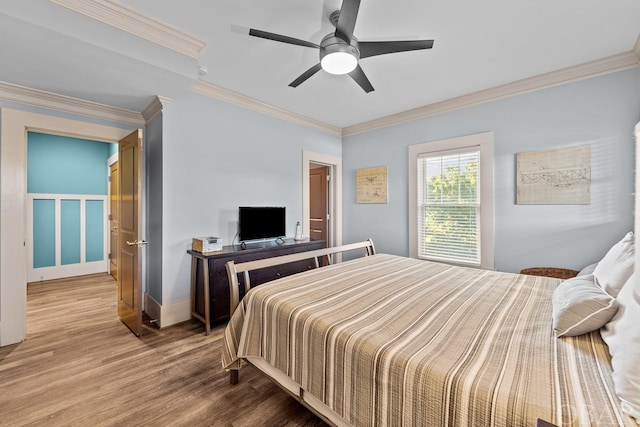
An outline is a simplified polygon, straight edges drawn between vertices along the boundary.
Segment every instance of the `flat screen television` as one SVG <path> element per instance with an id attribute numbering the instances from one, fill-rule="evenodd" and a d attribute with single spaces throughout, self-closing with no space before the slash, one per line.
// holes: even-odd
<path id="1" fill-rule="evenodd" d="M 286 234 L 286 211 L 285 207 L 239 207 L 239 241 L 246 241 L 284 237 Z"/>

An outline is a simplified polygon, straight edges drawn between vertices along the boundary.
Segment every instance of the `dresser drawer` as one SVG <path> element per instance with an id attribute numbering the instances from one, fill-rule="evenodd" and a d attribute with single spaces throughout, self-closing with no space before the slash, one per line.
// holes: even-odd
<path id="1" fill-rule="evenodd" d="M 246 249 L 242 249 L 239 245 L 223 247 L 223 250 L 219 253 L 208 255 L 199 254 L 192 251 L 187 252 L 198 259 L 195 274 L 194 312 L 205 318 L 207 304 L 209 307 L 209 318 L 211 324 L 226 320 L 230 317 L 229 308 L 230 296 L 226 264 L 229 260 L 239 263 L 319 249 L 323 247 L 324 241 L 317 241 L 295 242 L 291 239 L 281 244 L 271 242 L 256 246 L 248 245 Z M 303 260 L 289 264 L 262 269 L 251 273 L 250 279 L 252 288 L 270 281 L 314 268 L 314 260 Z M 240 274 L 239 279 L 240 283 L 239 292 L 240 297 L 244 297 L 244 278 Z M 209 286 L 209 303 L 205 304 L 204 297 L 204 291 L 205 281 Z M 202 263 L 206 261 L 209 268 L 207 281 L 204 277 Z"/>

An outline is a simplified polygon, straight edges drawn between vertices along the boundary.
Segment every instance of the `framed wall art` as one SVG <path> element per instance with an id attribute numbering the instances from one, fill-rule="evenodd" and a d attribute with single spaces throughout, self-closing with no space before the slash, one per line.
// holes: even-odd
<path id="1" fill-rule="evenodd" d="M 368 204 L 381 203 L 383 204 L 388 202 L 387 191 L 388 187 L 387 176 L 387 166 L 380 166 L 382 167 L 365 168 L 357 170 L 356 175 L 356 202 L 360 204 Z"/>
<path id="2" fill-rule="evenodd" d="M 516 203 L 520 204 L 569 205 L 590 204 L 591 168 L 591 149 L 589 145 L 580 146 L 532 152 L 517 153 L 517 186 Z"/>

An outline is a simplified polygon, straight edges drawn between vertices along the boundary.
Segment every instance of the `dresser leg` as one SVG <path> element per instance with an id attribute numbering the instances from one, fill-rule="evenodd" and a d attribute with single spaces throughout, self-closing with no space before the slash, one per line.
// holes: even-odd
<path id="1" fill-rule="evenodd" d="M 194 256 L 192 256 L 191 269 L 191 284 L 190 282 L 191 290 L 191 302 L 190 306 L 191 312 L 191 318 L 195 317 L 194 316 L 195 310 L 195 301 L 196 285 L 197 263 L 198 259 Z"/>
<path id="2" fill-rule="evenodd" d="M 205 334 L 208 335 L 210 334 L 210 298 L 209 275 L 209 264 L 207 259 L 202 260 L 203 265 L 203 269 L 204 301 L 204 307 L 205 311 L 204 315 L 205 319 Z"/>
<path id="3" fill-rule="evenodd" d="M 204 323 L 205 327 L 205 334 L 210 335 L 210 297 L 208 260 L 204 259 L 199 259 L 202 264 L 203 275 L 204 311 L 203 316 L 196 312 L 196 288 L 197 266 L 199 260 L 196 256 L 192 256 L 191 275 L 191 318 L 195 318 Z"/>

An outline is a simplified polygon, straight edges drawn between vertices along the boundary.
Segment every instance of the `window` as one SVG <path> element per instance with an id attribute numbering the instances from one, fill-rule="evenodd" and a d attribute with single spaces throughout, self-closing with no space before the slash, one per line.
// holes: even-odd
<path id="1" fill-rule="evenodd" d="M 468 152 L 440 155 L 429 154 L 419 155 L 417 160 L 418 216 L 418 258 L 436 259 L 480 265 L 480 237 L 479 228 L 480 198 L 478 172 L 479 150 Z"/>
<path id="2" fill-rule="evenodd" d="M 481 134 L 417 145 L 409 147 L 410 157 L 410 248 L 411 257 L 489 268 L 493 268 L 493 147 L 493 134 L 489 132 Z"/>

